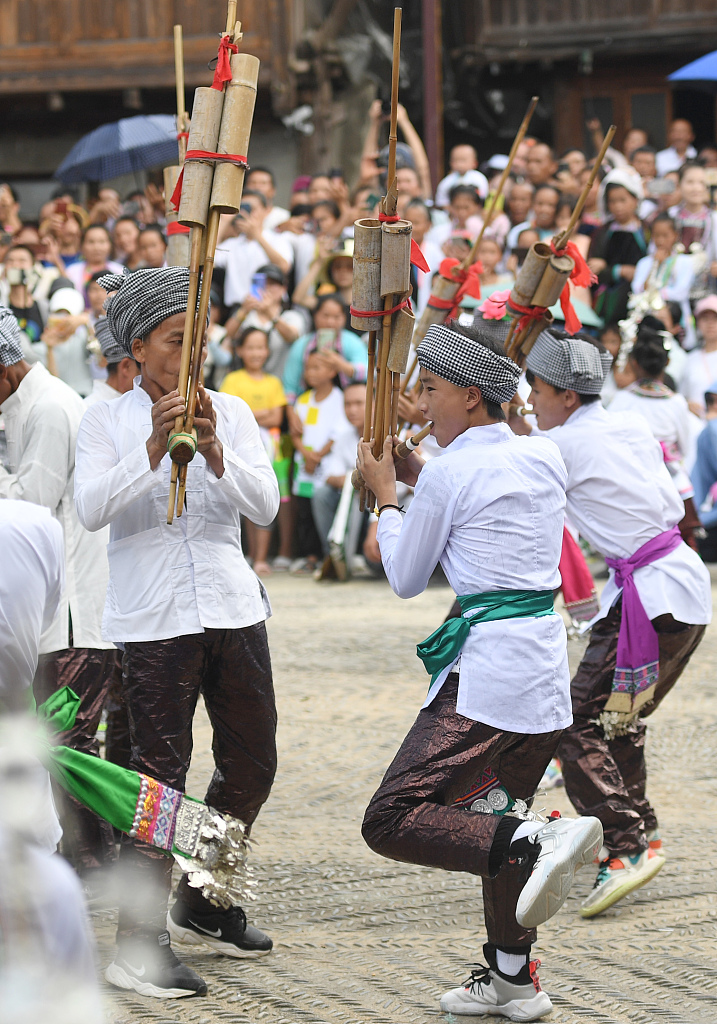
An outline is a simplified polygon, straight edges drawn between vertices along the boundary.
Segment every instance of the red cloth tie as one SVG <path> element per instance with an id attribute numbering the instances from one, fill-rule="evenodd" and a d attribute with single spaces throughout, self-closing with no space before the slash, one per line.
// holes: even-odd
<path id="1" fill-rule="evenodd" d="M 407 297 L 398 304 L 389 310 L 362 311 L 350 306 L 350 311 L 351 315 L 361 318 L 366 318 L 378 316 L 383 317 L 388 316 L 406 307 L 411 308 L 411 300 Z"/>
<path id="2" fill-rule="evenodd" d="M 178 141 L 182 139 L 182 138 L 187 139 L 189 138 L 189 132 L 185 131 L 179 131 L 176 136 Z"/>
<path id="3" fill-rule="evenodd" d="M 560 295 L 560 302 L 568 334 L 574 334 L 581 330 L 582 325 L 572 304 L 569 284 L 570 280 L 578 287 L 588 287 L 597 282 L 597 277 L 590 270 L 582 254 L 574 242 L 568 241 L 564 249 L 556 250 L 553 238 L 550 243 L 551 251 L 558 256 L 566 255 L 573 259 L 575 265 Z"/>
<path id="4" fill-rule="evenodd" d="M 238 45 L 232 42 L 228 35 L 223 35 L 219 44 L 217 59 L 217 64 L 215 70 L 211 88 L 222 91 L 225 83 L 231 80 L 232 76 L 230 61 L 230 54 L 234 54 L 238 53 Z"/>
<path id="5" fill-rule="evenodd" d="M 188 150 L 185 157 L 185 165 L 189 162 L 200 162 L 204 161 L 216 163 L 221 162 L 230 162 L 247 170 L 248 165 L 246 156 L 242 155 L 226 154 L 215 153 L 202 150 Z M 184 166 L 183 166 L 174 189 L 170 202 L 175 211 L 179 210 L 182 189 Z"/>
<path id="6" fill-rule="evenodd" d="M 480 275 L 484 269 L 481 261 L 476 261 L 466 270 L 460 268 L 461 261 L 455 258 L 444 258 L 439 267 L 439 274 L 448 280 L 460 282 L 460 286 L 453 299 L 443 299 L 432 294 L 427 301 L 432 308 L 449 310 L 446 320 L 454 317 L 458 311 L 462 299 L 466 294 L 480 300 L 481 294 Z"/>
<path id="7" fill-rule="evenodd" d="M 168 224 L 166 230 L 167 236 L 170 236 L 182 234 L 190 234 L 190 226 L 181 224 L 176 221 Z"/>

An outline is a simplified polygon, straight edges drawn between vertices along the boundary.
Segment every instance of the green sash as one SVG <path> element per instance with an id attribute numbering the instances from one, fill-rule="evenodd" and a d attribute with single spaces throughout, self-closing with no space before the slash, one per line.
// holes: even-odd
<path id="1" fill-rule="evenodd" d="M 457 660 L 473 625 L 501 619 L 524 617 L 538 617 L 554 613 L 554 591 L 515 591 L 505 590 L 457 597 L 462 613 L 479 609 L 471 618 L 458 617 L 449 619 L 417 646 L 417 653 L 431 677 L 431 687 L 444 668 Z"/>

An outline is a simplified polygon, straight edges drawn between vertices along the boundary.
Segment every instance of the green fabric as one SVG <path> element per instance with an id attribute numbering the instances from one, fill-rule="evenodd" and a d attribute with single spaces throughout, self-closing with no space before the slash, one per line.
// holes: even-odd
<path id="1" fill-rule="evenodd" d="M 62 746 L 53 746 L 46 740 L 44 766 L 63 788 L 82 803 L 121 831 L 127 832 L 131 830 L 140 789 L 140 777 L 138 773 L 118 766 L 97 757 Z M 80 703 L 79 697 L 68 687 L 63 687 L 37 708 L 38 718 L 54 733 L 67 731 L 73 725 Z"/>
<path id="2" fill-rule="evenodd" d="M 431 677 L 431 687 L 443 669 L 458 658 L 472 626 L 478 623 L 510 618 L 542 616 L 554 612 L 554 597 L 552 591 L 503 591 L 461 596 L 457 597 L 462 613 L 479 609 L 477 613 L 469 618 L 459 617 L 449 619 L 417 646 L 417 653 Z"/>

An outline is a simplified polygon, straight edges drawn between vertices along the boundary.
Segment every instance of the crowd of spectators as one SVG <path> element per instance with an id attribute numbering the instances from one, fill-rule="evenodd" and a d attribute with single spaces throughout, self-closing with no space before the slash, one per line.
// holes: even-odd
<path id="1" fill-rule="evenodd" d="M 282 509 L 271 531 L 247 524 L 246 548 L 257 572 L 314 573 L 328 553 L 332 521 L 361 429 L 367 366 L 366 336 L 351 326 L 353 224 L 357 218 L 375 216 L 386 185 L 387 146 L 379 146 L 385 115 L 378 100 L 371 107 L 357 182 L 347 183 L 338 168 L 298 177 L 280 206 L 271 168 L 254 166 L 247 173 L 240 212 L 222 217 L 214 276 L 205 378 L 207 385 L 242 397 L 253 410 L 280 481 Z M 573 300 L 584 326 L 618 354 L 624 335 L 618 325 L 652 316 L 649 368 L 634 358 L 617 360 L 602 397 L 617 408 L 652 380 L 668 391 L 680 422 L 680 438 L 659 438 L 678 445 L 680 470 L 694 475 L 696 505 L 708 535 L 717 534 L 717 466 L 711 425 L 717 416 L 717 148 L 710 145 L 696 151 L 689 121 L 671 123 L 667 148 L 655 151 L 646 132 L 635 126 L 626 133 L 621 150 L 609 148 L 572 237 L 597 279 L 592 288 L 574 289 Z M 0 301 L 10 307 L 20 324 L 27 361 L 40 361 L 86 399 L 108 372 L 94 333 L 106 294 L 97 282 L 103 273 L 165 266 L 167 247 L 163 196 L 153 185 L 122 198 L 114 188 L 103 187 L 86 207 L 71 190 L 60 189 L 41 209 L 37 223 L 25 219 L 12 186 L 0 185 Z M 429 299 L 432 279 L 446 257 L 465 258 L 482 229 L 486 204 L 508 159 L 504 154 L 479 155 L 471 144 L 454 146 L 445 178 L 433 183 L 423 145 L 404 108 L 399 106 L 397 168 L 399 215 L 409 220 L 430 271 L 412 269 L 413 305 L 419 316 Z M 481 298 L 510 288 L 531 246 L 566 226 L 592 167 L 592 156 L 576 146 L 558 155 L 548 144 L 530 136 L 520 145 L 503 194 L 478 250 Z M 368 565 L 379 561 L 370 523 L 363 527 Z M 603 141 L 600 123 L 588 122 L 592 153 Z M 404 402 L 403 417 L 420 425 L 420 410 Z M 480 300 L 467 296 L 462 306 L 469 317 Z"/>

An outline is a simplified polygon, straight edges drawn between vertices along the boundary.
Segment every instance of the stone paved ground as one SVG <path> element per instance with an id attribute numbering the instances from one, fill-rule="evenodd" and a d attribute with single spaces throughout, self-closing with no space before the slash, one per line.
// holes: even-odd
<path id="1" fill-rule="evenodd" d="M 108 991 L 108 1020 L 116 1024 L 213 1024 L 224 1020 L 243 1024 L 421 1024 L 452 1020 L 437 1009 L 440 993 L 463 980 L 480 955 L 483 934 L 479 879 L 395 863 L 374 856 L 363 843 L 359 831 L 363 810 L 422 702 L 426 680 L 412 648 L 441 622 L 453 598 L 447 587 L 437 587 L 406 603 L 393 596 L 385 583 L 357 581 L 343 585 L 274 577 L 268 583 L 275 611 L 270 628 L 279 714 L 279 770 L 274 790 L 255 827 L 255 863 L 260 895 L 249 914 L 274 937 L 274 954 L 260 961 L 235 961 L 195 947 L 182 953 L 209 982 L 209 996 L 162 1003 Z M 651 797 L 659 812 L 670 858 L 656 881 L 593 921 L 581 921 L 576 909 L 593 882 L 592 871 L 583 871 L 562 911 L 540 930 L 541 979 L 555 1006 L 551 1021 L 569 1024 L 585 1021 L 625 1024 L 717 1024 L 717 829 L 715 822 L 717 743 L 717 628 L 713 626 L 673 695 L 651 722 L 648 744 Z M 198 718 L 190 791 L 201 796 L 211 771 L 210 732 L 203 714 Z M 114 914 L 95 915 L 103 968 L 111 958 Z M 564 793 L 552 791 L 548 806 L 569 810 Z M 582 642 L 571 642 L 571 664 L 580 658 Z"/>

